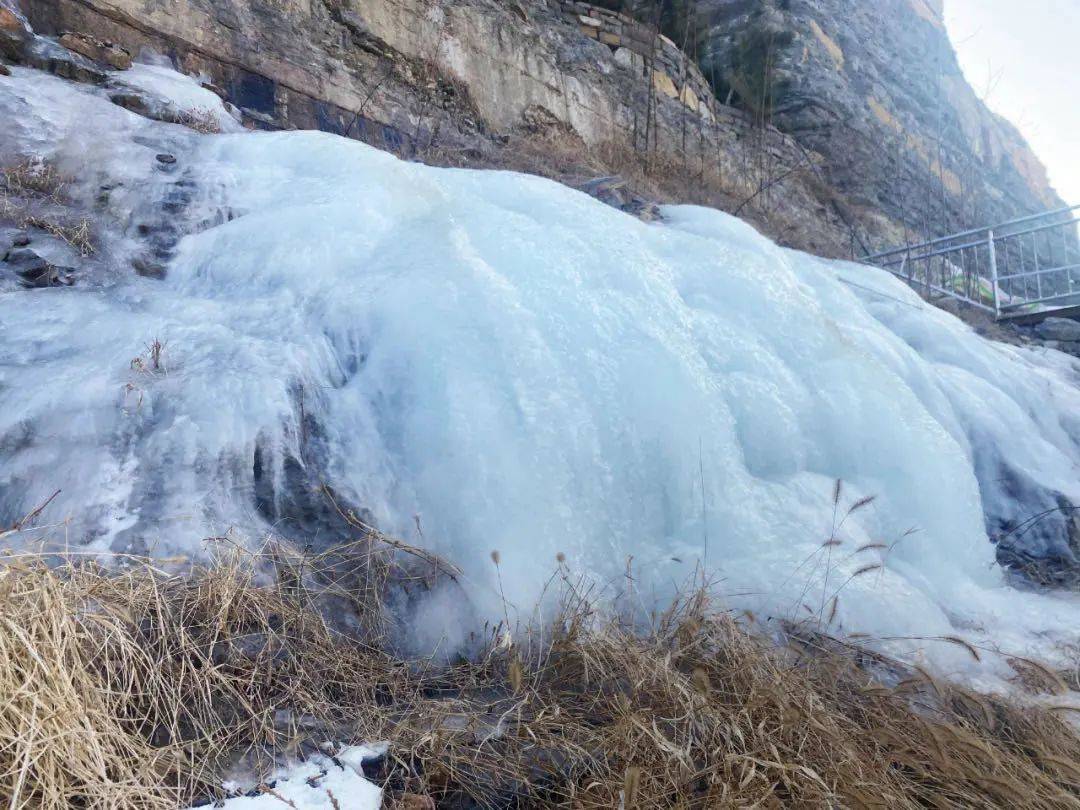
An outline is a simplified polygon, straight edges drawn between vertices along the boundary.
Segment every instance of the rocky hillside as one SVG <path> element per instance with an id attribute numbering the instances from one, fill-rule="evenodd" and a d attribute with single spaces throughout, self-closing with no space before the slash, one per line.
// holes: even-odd
<path id="1" fill-rule="evenodd" d="M 696 5 L 691 25 L 699 30 L 702 63 L 719 86 L 758 87 L 763 79 L 744 72 L 754 68 L 767 74 L 769 121 L 822 155 L 831 186 L 859 206 L 869 221 L 878 210 L 910 235 L 939 234 L 1063 205 L 1049 185 L 1045 169 L 1012 124 L 990 112 L 963 76 L 943 22 L 942 0 L 881 0 L 872 4 L 855 0 L 787 0 L 780 2 L 749 3 L 732 0 L 703 0 Z"/>
<path id="2" fill-rule="evenodd" d="M 20 0 L 31 23 L 39 33 L 88 35 L 134 56 L 146 48 L 170 55 L 184 70 L 198 74 L 243 112 L 249 125 L 267 128 L 316 128 L 356 137 L 406 156 L 434 163 L 515 167 L 580 185 L 600 177 L 621 174 L 626 183 L 606 181 L 586 186 L 619 206 L 647 211 L 640 197 L 713 204 L 749 219 L 783 243 L 830 255 L 849 255 L 877 242 L 1042 208 L 1057 202 L 1040 164 L 1013 129 L 987 111 L 961 76 L 938 9 L 923 0 L 887 0 L 884 8 L 850 0 L 793 0 L 779 4 L 717 0 L 677 3 L 664 12 L 618 0 L 603 7 L 567 0 L 163 0 Z"/>

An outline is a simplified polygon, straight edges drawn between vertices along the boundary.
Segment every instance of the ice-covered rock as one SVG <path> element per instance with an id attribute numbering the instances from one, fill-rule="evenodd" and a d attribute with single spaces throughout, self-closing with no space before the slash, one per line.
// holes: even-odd
<path id="1" fill-rule="evenodd" d="M 1036 333 L 1041 339 L 1053 341 L 1070 342 L 1080 341 L 1080 323 L 1072 319 L 1051 317 L 1038 324 L 1035 329 Z"/>
<path id="2" fill-rule="evenodd" d="M 38 36 L 27 45 L 21 60 L 30 66 L 48 72 L 65 79 L 86 84 L 103 84 L 107 79 L 107 71 L 91 60 L 62 46 L 53 40 Z"/>

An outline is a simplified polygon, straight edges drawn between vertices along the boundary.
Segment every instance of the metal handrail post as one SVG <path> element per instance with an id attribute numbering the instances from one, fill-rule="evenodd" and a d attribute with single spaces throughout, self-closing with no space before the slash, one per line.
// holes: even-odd
<path id="1" fill-rule="evenodd" d="M 993 306 L 995 319 L 1000 318 L 1000 307 L 998 283 L 998 271 L 994 229 L 989 229 L 988 234 L 989 265 L 992 288 Z"/>

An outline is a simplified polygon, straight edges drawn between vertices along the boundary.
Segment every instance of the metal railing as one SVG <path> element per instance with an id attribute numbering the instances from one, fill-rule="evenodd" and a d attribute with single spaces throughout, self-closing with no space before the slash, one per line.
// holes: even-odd
<path id="1" fill-rule="evenodd" d="M 888 270 L 928 296 L 946 296 L 962 301 L 1004 318 L 1080 305 L 1080 205 L 1042 213 L 865 256 L 862 260 Z"/>

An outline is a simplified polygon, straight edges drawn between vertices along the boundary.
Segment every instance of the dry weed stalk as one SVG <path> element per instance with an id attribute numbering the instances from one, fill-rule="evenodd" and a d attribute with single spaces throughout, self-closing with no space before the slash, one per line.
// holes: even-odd
<path id="1" fill-rule="evenodd" d="M 538 635 L 528 634 L 510 651 L 493 639 L 479 655 L 442 668 L 389 653 L 387 635 L 402 632 L 383 607 L 402 552 L 370 539 L 316 556 L 281 545 L 252 556 L 219 539 L 220 559 L 214 565 L 173 575 L 144 560 L 110 571 L 90 562 L 21 554 L 0 561 L 0 789 L 12 808 L 162 808 L 213 795 L 224 766 L 246 751 L 268 757 L 332 741 L 389 741 L 390 751 L 377 776 L 391 796 L 427 797 L 442 807 L 713 808 L 719 806 L 1080 807 L 1080 740 L 1060 716 L 957 690 L 913 669 L 896 689 L 875 680 L 875 671 L 903 677 L 902 666 L 804 629 L 783 648 L 755 637 L 698 591 L 680 600 L 644 631 L 601 616 L 559 565 L 566 588 L 563 612 Z"/>

